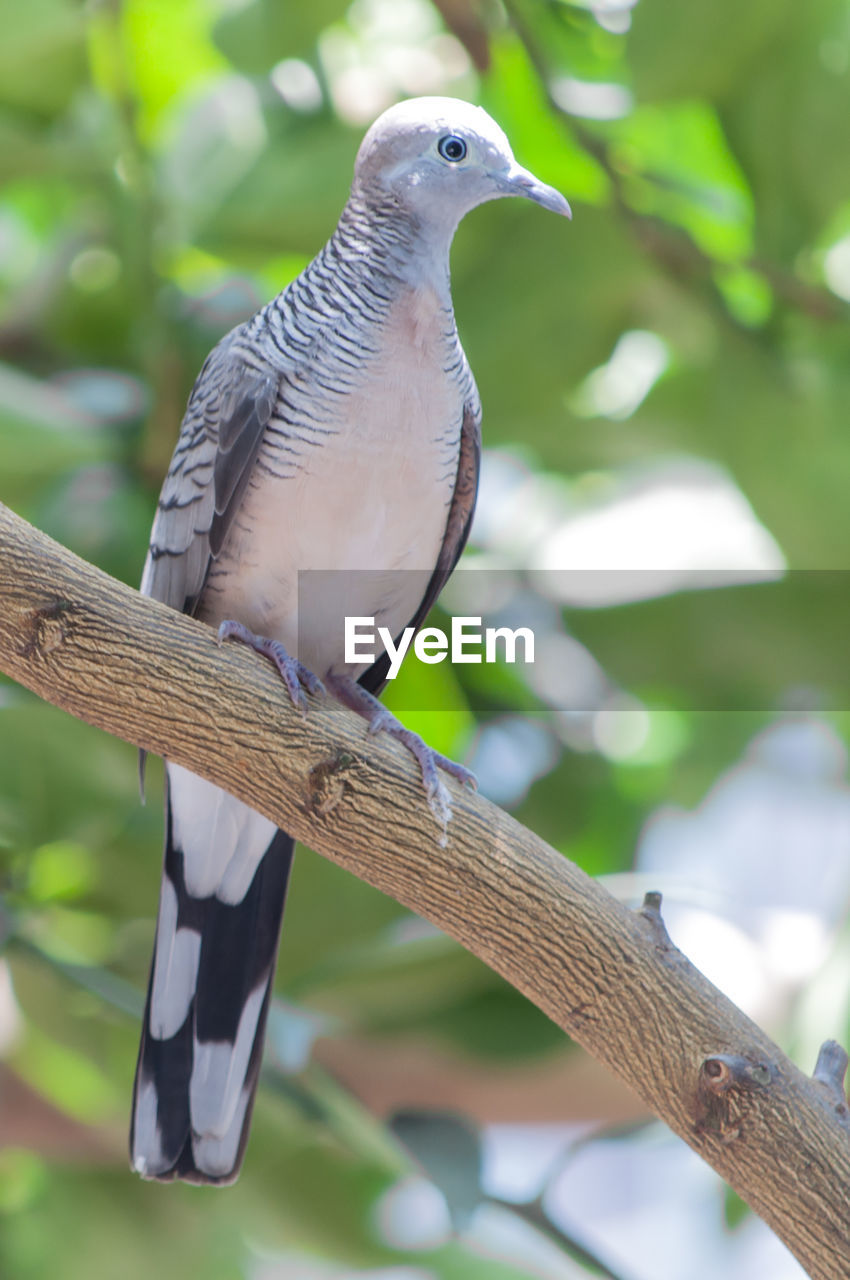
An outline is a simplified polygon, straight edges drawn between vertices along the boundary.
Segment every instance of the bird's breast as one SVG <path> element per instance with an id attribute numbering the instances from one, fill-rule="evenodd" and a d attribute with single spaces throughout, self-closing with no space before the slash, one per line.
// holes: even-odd
<path id="1" fill-rule="evenodd" d="M 235 616 L 255 630 L 274 635 L 321 673 L 338 663 L 344 615 L 377 616 L 378 624 L 401 630 L 415 613 L 441 549 L 456 478 L 465 395 L 461 358 L 451 312 L 432 290 L 409 290 L 393 304 L 379 330 L 362 343 L 362 357 L 352 361 L 350 340 L 336 359 L 332 341 L 300 381 L 286 385 L 265 442 L 254 484 L 248 490 L 219 568 L 216 613 Z M 311 605 L 298 628 L 299 572 L 302 591 L 311 591 Z M 323 586 L 323 576 L 302 576 L 306 570 L 334 571 Z"/>

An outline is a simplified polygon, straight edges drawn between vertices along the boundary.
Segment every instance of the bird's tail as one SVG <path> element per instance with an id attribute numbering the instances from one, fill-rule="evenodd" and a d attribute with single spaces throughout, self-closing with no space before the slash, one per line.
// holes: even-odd
<path id="1" fill-rule="evenodd" d="M 130 1139 L 131 1164 L 144 1178 L 227 1185 L 237 1177 L 244 1153 L 259 1072 L 286 890 L 293 857 L 294 840 L 226 794 L 170 765 L 165 858 L 154 952 L 135 1081 Z M 209 841 L 205 863 L 200 859 L 203 841 Z"/>

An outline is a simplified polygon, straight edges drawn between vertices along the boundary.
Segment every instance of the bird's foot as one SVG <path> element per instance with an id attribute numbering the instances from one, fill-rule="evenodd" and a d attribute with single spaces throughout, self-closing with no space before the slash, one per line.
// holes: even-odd
<path id="1" fill-rule="evenodd" d="M 217 631 L 219 644 L 228 639 L 234 639 L 245 644 L 274 663 L 286 687 L 292 702 L 302 715 L 306 715 L 307 705 L 304 690 L 314 695 L 325 694 L 325 687 L 318 677 L 295 658 L 291 657 L 280 642 L 254 634 L 242 623 L 232 620 L 224 620 Z"/>
<path id="2" fill-rule="evenodd" d="M 449 774 L 473 790 L 477 788 L 476 776 L 465 767 L 429 747 L 419 735 L 407 728 L 371 693 L 349 676 L 332 675 L 327 677 L 330 690 L 341 702 L 367 720 L 369 733 L 387 733 L 407 748 L 419 764 L 423 786 L 430 810 L 443 830 L 443 843 L 445 843 L 447 827 L 451 816 L 450 796 L 440 777 L 439 771 Z"/>

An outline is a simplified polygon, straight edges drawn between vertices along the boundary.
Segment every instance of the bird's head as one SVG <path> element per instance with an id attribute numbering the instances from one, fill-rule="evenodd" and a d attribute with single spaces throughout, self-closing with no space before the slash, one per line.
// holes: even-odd
<path id="1" fill-rule="evenodd" d="M 483 109 L 461 100 L 441 97 L 424 97 L 400 102 L 383 113 L 368 130 L 360 147 L 355 165 L 354 192 L 392 199 L 424 222 L 451 232 L 465 214 L 481 203 L 506 196 L 523 196 L 556 213 L 571 217 L 570 205 L 559 192 L 541 182 L 516 162 L 506 135 Z"/>

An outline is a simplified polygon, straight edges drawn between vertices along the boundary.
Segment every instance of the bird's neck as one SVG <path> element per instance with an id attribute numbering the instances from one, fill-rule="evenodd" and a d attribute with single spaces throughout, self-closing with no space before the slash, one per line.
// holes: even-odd
<path id="1" fill-rule="evenodd" d="M 344 209 L 330 243 L 342 260 L 405 285 L 429 286 L 450 306 L 449 252 L 455 226 L 427 223 L 389 197 L 358 191 L 355 187 Z"/>

